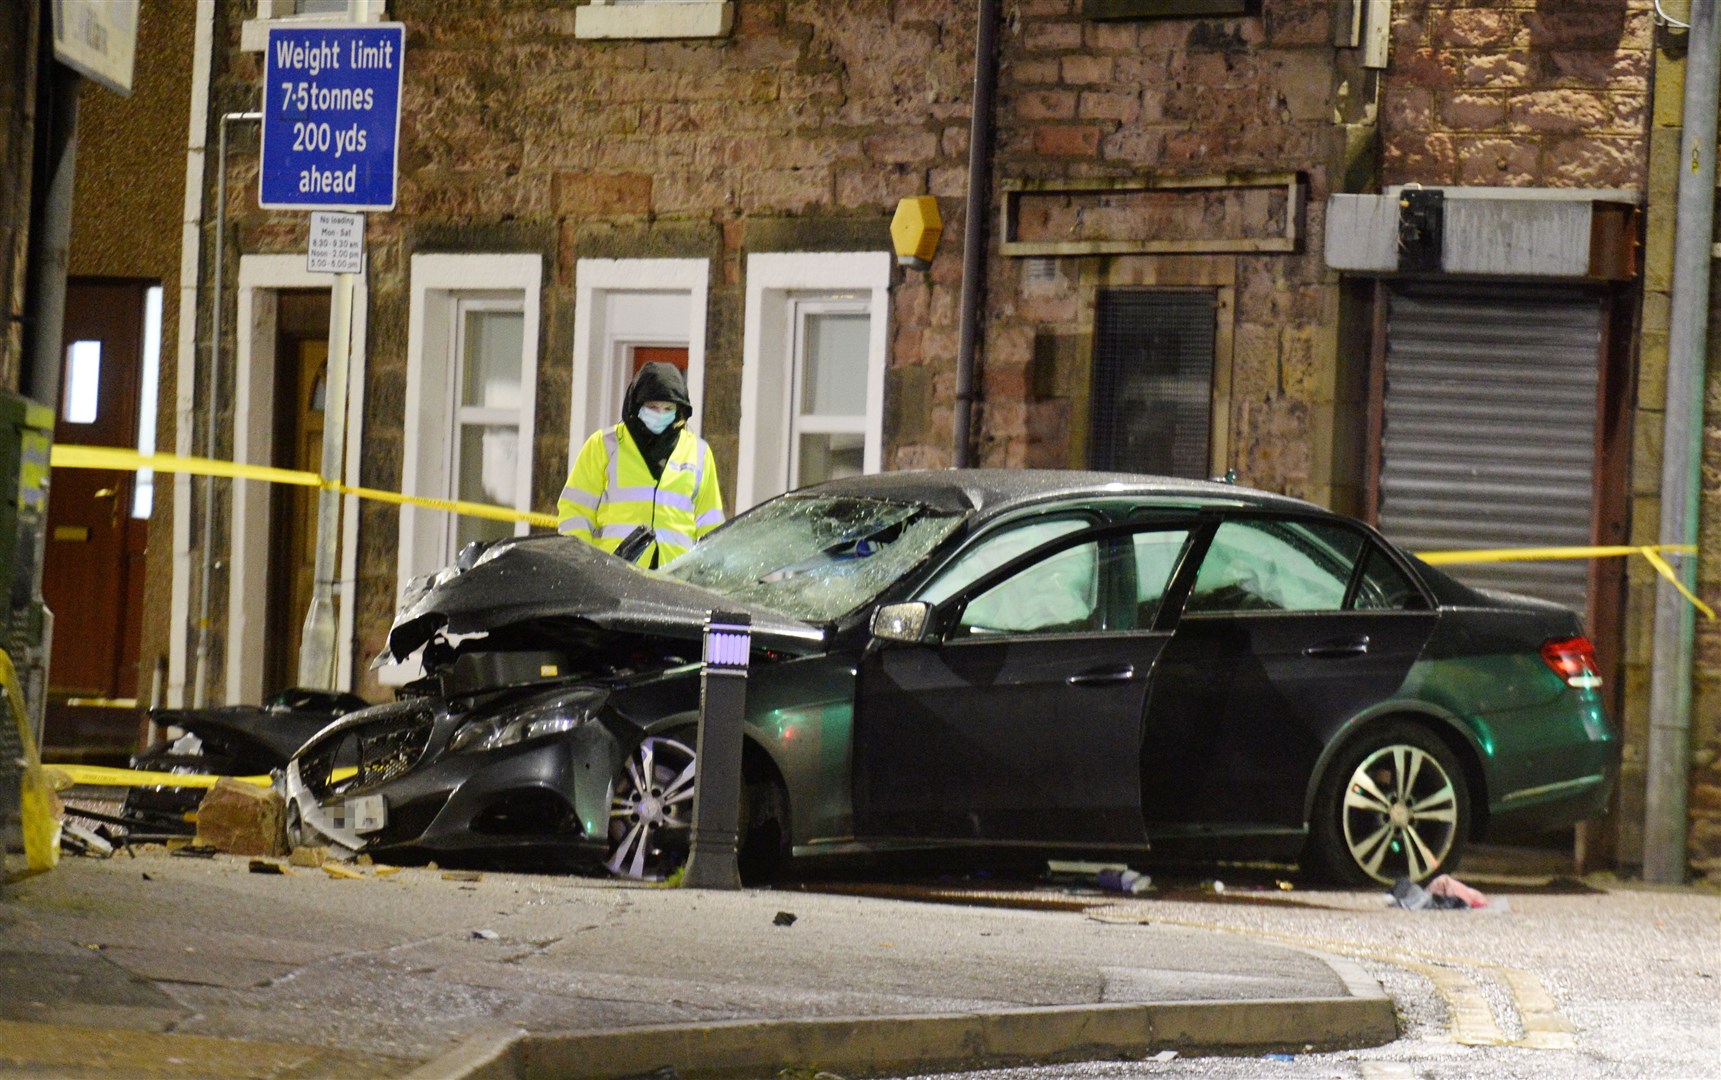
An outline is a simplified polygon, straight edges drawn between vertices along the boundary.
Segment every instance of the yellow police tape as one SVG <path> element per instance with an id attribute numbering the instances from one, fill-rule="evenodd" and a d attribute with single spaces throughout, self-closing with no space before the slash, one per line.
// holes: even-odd
<path id="1" fill-rule="evenodd" d="M 222 775 L 166 772 L 73 764 L 52 764 L 44 767 L 60 771 L 76 785 L 110 787 L 150 787 L 213 788 Z M 273 782 L 269 775 L 251 775 L 226 778 L 260 787 L 270 787 Z"/>
<path id="2" fill-rule="evenodd" d="M 0 650 L 0 684 L 22 748 L 20 765 L 22 770 L 19 815 L 24 851 L 24 866 L 15 874 L 8 871 L 0 876 L 15 879 L 54 869 L 60 857 L 60 826 L 55 811 L 55 798 L 43 767 L 23 703 L 21 687 L 11 658 L 4 650 Z M 0 864 L 5 862 L 5 850 L 0 848 Z"/>
<path id="3" fill-rule="evenodd" d="M 144 455 L 132 450 L 104 447 L 57 444 L 51 450 L 51 466 L 57 468 L 104 469 L 135 472 L 140 470 L 252 480 L 324 489 L 369 500 L 424 507 L 462 515 L 506 522 L 523 521 L 535 526 L 555 529 L 558 520 L 554 515 L 526 512 L 488 504 L 413 496 L 328 481 L 313 472 L 243 464 L 212 459 L 165 454 Z"/>
<path id="4" fill-rule="evenodd" d="M 1614 545 L 1609 546 L 1528 548 L 1522 549 L 1489 549 L 1425 552 L 1417 553 L 1418 558 L 1431 565 L 1468 564 L 1495 562 L 1622 557 L 1641 555 L 1685 598 L 1708 618 L 1714 621 L 1716 612 L 1687 588 L 1671 565 L 1662 556 L 1663 552 L 1678 554 L 1696 554 L 1696 545 L 1648 545 L 1642 546 Z"/>
<path id="5" fill-rule="evenodd" d="M 53 468 L 92 468 L 134 471 L 142 469 L 264 481 L 327 489 L 371 500 L 422 507 L 506 522 L 525 521 L 532 525 L 554 529 L 558 523 L 554 515 L 523 512 L 492 505 L 421 497 L 352 486 L 324 479 L 316 473 L 165 454 L 147 455 L 124 449 L 55 444 L 50 454 Z M 1661 557 L 1661 553 L 1695 554 L 1695 545 L 1653 545 L 1637 546 L 1556 547 L 1423 552 L 1417 556 L 1432 565 L 1561 559 L 1586 559 L 1641 555 L 1708 619 L 1716 619 L 1716 612 L 1684 586 L 1671 566 Z"/>
<path id="6" fill-rule="evenodd" d="M 225 776 L 213 774 L 166 772 L 73 764 L 45 764 L 40 767 L 47 774 L 59 773 L 69 784 L 93 787 L 166 787 L 200 789 L 213 788 L 218 781 L 224 778 L 260 787 L 271 787 L 274 781 L 271 775 Z M 357 773 L 356 767 L 348 766 L 331 770 L 329 783 L 337 783 L 350 778 Z"/>
<path id="7" fill-rule="evenodd" d="M 58 444 L 52 448 L 52 467 L 156 471 L 263 481 L 332 490 L 371 500 L 423 507 L 507 522 L 525 521 L 536 526 L 555 528 L 556 518 L 551 515 L 522 512 L 491 505 L 411 496 L 326 481 L 316 473 L 165 454 L 143 455 L 130 450 Z M 1642 556 L 1696 607 L 1712 620 L 1716 612 L 1686 588 L 1660 553 L 1695 554 L 1695 545 L 1654 545 L 1461 550 L 1418 553 L 1430 565 Z M 94 786 L 168 786 L 210 788 L 220 778 L 212 775 L 163 773 L 78 765 L 58 765 L 75 783 Z M 21 726 L 23 722 L 9 661 L 0 650 L 0 676 Z M 31 865 L 35 867 L 38 851 L 43 859 L 58 860 L 58 829 L 51 833 L 52 854 L 46 852 L 47 835 L 37 837 L 37 848 L 32 848 Z M 262 787 L 272 782 L 266 775 L 236 778 Z M 27 730 L 21 729 L 32 754 Z M 38 781 L 43 766 L 36 764 Z M 31 838 L 27 817 L 26 839 Z"/>

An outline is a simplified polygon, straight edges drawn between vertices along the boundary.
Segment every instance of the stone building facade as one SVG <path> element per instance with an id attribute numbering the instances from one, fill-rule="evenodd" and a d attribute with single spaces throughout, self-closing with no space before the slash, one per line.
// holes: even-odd
<path id="1" fill-rule="evenodd" d="M 972 461 L 997 467 L 1112 467 L 1223 474 L 1392 525 L 1413 455 L 1393 443 L 1417 401 L 1394 366 L 1426 331 L 1416 313 L 1543 314 L 1577 336 L 1576 367 L 1589 366 L 1589 428 L 1572 438 L 1585 495 L 1574 525 L 1587 543 L 1652 540 L 1669 198 L 1656 170 L 1654 126 L 1679 117 L 1658 90 L 1678 49 L 1646 0 L 1539 2 L 1247 0 L 1235 14 L 1165 15 L 1155 3 L 1090 5 L 1081 0 L 1004 0 L 998 43 Z M 514 438 L 508 482 L 473 489 L 529 510 L 550 510 L 579 438 L 611 415 L 629 361 L 667 348 L 687 366 L 732 512 L 830 468 L 936 468 L 953 463 L 976 6 L 939 0 L 701 2 L 695 36 L 633 36 L 611 6 L 494 0 L 353 0 L 353 12 L 406 26 L 399 204 L 369 217 L 354 379 L 353 481 L 416 495 L 459 496 L 460 348 L 498 341 L 520 353 L 510 396 L 476 419 Z M 202 180 L 204 250 L 224 265 L 217 455 L 281 465 L 271 387 L 289 386 L 288 342 L 312 337 L 326 282 L 302 275 L 306 215 L 258 209 L 256 128 L 238 118 L 258 103 L 264 26 L 288 4 L 223 0 L 198 9 L 212 28 L 206 138 L 228 122 L 232 152 Z M 1404 185 L 1441 190 L 1453 229 L 1480 206 L 1506 223 L 1553 208 L 1615 230 L 1590 267 L 1424 265 L 1345 261 L 1379 236 L 1338 197 L 1395 193 Z M 428 513 L 348 500 L 343 556 L 343 680 L 379 700 L 393 675 L 369 672 L 407 575 L 433 569 L 459 535 Z M 1628 737 L 1617 829 L 1591 839 L 1591 858 L 1638 860 L 1651 578 L 1639 562 L 1610 561 L 1557 582 L 1592 619 Z M 268 635 L 244 622 L 282 592 L 266 537 L 283 519 L 235 487 L 215 504 L 213 696 L 242 701 L 269 690 L 250 651 Z M 1700 646 L 1693 862 L 1710 868 L 1721 854 L 1715 775 L 1717 636 L 1706 626 Z M 789 397 L 813 340 L 854 357 L 853 415 L 816 416 Z M 941 200 L 945 245 L 926 272 L 894 266 L 887 224 L 899 198 L 929 193 Z M 173 695 L 188 696 L 193 675 L 186 640 L 200 585 L 182 581 L 165 609 Z M 1720 509 L 1712 427 L 1705 508 L 1709 537 Z M 192 549 L 199 525 L 173 524 L 176 551 Z M 1481 344 L 1487 356 L 1510 360 L 1505 339 Z M 1714 603 L 1717 569 L 1703 562 L 1705 595 Z M 211 297 L 202 296 L 199 325 L 213 333 Z M 1490 515 L 1461 506 L 1447 515 L 1487 523 Z"/>
<path id="2" fill-rule="evenodd" d="M 36 13 L 29 5 L 11 5 L 0 19 L 0 52 L 7 75 L 0 83 L 0 296 L 5 297 L 7 320 L 0 342 L 0 386 L 17 391 L 22 351 L 30 213 L 30 183 L 34 129 L 34 93 L 37 44 Z"/>

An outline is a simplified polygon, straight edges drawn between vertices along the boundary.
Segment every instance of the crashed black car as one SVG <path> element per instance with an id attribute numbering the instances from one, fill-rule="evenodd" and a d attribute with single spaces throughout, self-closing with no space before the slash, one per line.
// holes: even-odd
<path id="1" fill-rule="evenodd" d="M 743 874 L 757 878 L 799 858 L 918 848 L 1129 854 L 1175 840 L 1297 858 L 1347 882 L 1421 880 L 1454 868 L 1467 840 L 1506 828 L 1552 828 L 1603 812 L 1617 771 L 1618 742 L 1602 706 L 1592 650 L 1574 613 L 1546 602 L 1471 589 L 1399 550 L 1362 524 L 1303 502 L 1222 484 L 1090 473 L 975 470 L 885 474 L 842 480 L 781 496 L 737 517 L 662 571 L 642 571 L 574 540 L 543 535 L 500 542 L 436 578 L 403 606 L 382 659 L 420 658 L 425 674 L 396 700 L 337 720 L 293 757 L 286 774 L 293 826 L 371 853 L 531 852 L 536 858 L 601 860 L 616 874 L 659 878 L 685 857 L 694 784 L 701 626 L 710 610 L 746 612 L 753 629 L 744 755 Z"/>

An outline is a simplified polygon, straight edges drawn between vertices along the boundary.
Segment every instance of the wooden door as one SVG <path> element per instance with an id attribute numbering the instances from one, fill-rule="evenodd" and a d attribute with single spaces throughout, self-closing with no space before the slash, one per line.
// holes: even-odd
<path id="1" fill-rule="evenodd" d="M 136 474 L 125 470 L 63 469 L 52 473 L 42 594 L 56 618 L 50 664 L 50 712 L 44 740 L 57 747 L 93 749 L 130 746 L 136 737 L 141 590 L 148 520 L 131 517 Z M 75 281 L 68 283 L 60 396 L 55 435 L 56 443 L 135 449 L 146 282 Z"/>

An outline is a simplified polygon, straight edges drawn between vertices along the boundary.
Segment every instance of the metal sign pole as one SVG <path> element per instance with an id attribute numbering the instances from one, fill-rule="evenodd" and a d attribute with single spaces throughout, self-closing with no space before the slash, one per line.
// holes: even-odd
<path id="1" fill-rule="evenodd" d="M 333 26 L 270 26 L 266 43 L 259 171 L 259 205 L 266 209 L 312 210 L 307 269 L 336 274 L 331 305 L 321 474 L 325 481 L 342 481 L 355 274 L 362 272 L 363 211 L 389 211 L 396 205 L 400 114 L 405 42 L 403 23 Z M 334 601 L 341 494 L 326 488 L 319 491 L 313 596 L 303 626 L 297 683 L 308 688 L 336 688 L 336 618 Z"/>
<path id="2" fill-rule="evenodd" d="M 319 490 L 316 550 L 313 595 L 303 623 L 297 685 L 310 688 L 335 689 L 335 653 L 336 624 L 333 594 L 336 569 L 341 494 L 325 487 Z M 321 474 L 326 479 L 340 480 L 343 476 L 347 390 L 354 280 L 353 273 L 337 273 L 331 301 L 330 337 L 325 388 L 324 433 Z"/>
<path id="3" fill-rule="evenodd" d="M 689 860 L 682 884 L 687 888 L 740 889 L 737 855 L 739 837 L 746 685 L 751 644 L 750 617 L 741 613 L 709 612 L 705 628 L 700 714 Z"/>

